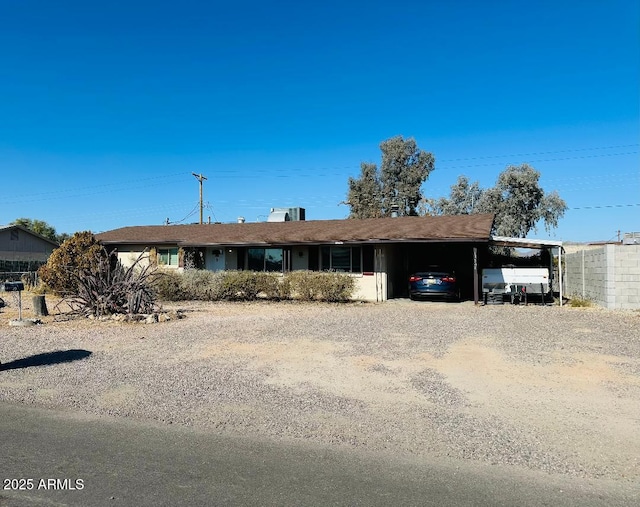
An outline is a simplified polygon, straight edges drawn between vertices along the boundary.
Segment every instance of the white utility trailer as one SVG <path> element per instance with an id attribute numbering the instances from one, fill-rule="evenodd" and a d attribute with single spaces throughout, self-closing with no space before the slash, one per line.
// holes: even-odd
<path id="1" fill-rule="evenodd" d="M 511 303 L 527 302 L 527 294 L 535 294 L 540 296 L 542 301 L 551 293 L 551 287 L 548 269 L 539 267 L 503 267 L 501 268 L 487 268 L 482 270 L 482 287 L 483 297 L 485 304 L 489 302 L 503 302 L 505 297 L 509 295 Z"/>

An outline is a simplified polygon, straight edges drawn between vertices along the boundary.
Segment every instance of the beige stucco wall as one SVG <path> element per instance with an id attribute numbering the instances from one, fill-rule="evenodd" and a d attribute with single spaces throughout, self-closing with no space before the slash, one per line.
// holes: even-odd
<path id="1" fill-rule="evenodd" d="M 374 302 L 378 300 L 378 293 L 376 285 L 378 277 L 375 275 L 352 275 L 356 280 L 356 289 L 354 293 L 353 300 L 372 301 Z"/>
<path id="2" fill-rule="evenodd" d="M 140 245 L 136 245 L 128 248 L 124 250 L 122 249 L 118 249 L 118 259 L 125 267 L 129 267 L 133 265 L 139 257 L 139 256 L 143 254 L 145 250 L 145 246 Z M 144 255 L 140 262 L 140 267 L 145 267 L 149 265 L 149 259 L 148 255 Z"/>
<path id="3" fill-rule="evenodd" d="M 356 279 L 356 289 L 354 293 L 353 299 L 358 300 L 375 302 L 380 301 L 385 301 L 389 298 L 390 290 L 390 285 L 389 278 L 386 272 L 390 253 L 390 248 L 385 246 L 380 246 L 375 248 L 374 253 L 374 272 L 370 274 L 355 274 L 351 275 Z"/>

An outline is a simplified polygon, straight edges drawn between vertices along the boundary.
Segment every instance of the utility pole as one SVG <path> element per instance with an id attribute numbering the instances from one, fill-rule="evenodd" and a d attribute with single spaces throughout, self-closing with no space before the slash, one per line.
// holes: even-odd
<path id="1" fill-rule="evenodd" d="M 199 192 L 199 199 L 200 215 L 200 219 L 199 223 L 203 225 L 203 181 L 208 179 L 203 175 L 201 174 L 192 173 L 194 177 L 198 180 L 200 185 Z"/>

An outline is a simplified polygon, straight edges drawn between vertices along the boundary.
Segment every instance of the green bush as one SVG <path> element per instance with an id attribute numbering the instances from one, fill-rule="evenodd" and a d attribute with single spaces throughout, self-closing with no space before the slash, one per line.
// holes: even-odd
<path id="1" fill-rule="evenodd" d="M 218 294 L 218 299 L 231 300 L 251 301 L 256 299 L 260 290 L 257 273 L 249 271 L 225 271 L 221 273 L 221 282 Z"/>
<path id="2" fill-rule="evenodd" d="M 217 299 L 217 288 L 220 283 L 220 277 L 219 273 L 197 269 L 187 269 L 182 274 L 182 290 L 188 297 L 188 299 L 209 301 Z"/>
<path id="3" fill-rule="evenodd" d="M 355 279 L 351 276 L 341 273 L 319 273 L 320 276 L 317 282 L 317 297 L 321 300 L 331 302 L 338 302 L 350 300 L 355 290 Z"/>
<path id="4" fill-rule="evenodd" d="M 288 290 L 292 297 L 304 301 L 311 301 L 316 300 L 332 302 L 345 301 L 351 299 L 355 290 L 355 279 L 347 273 L 303 271 L 293 271 L 285 275 L 285 281 L 288 285 Z"/>
<path id="5" fill-rule="evenodd" d="M 185 288 L 182 273 L 173 270 L 165 269 L 160 269 L 155 271 L 152 277 L 153 286 L 161 300 L 170 301 L 177 301 L 191 299 Z"/>
<path id="6" fill-rule="evenodd" d="M 275 273 L 258 272 L 254 274 L 257 275 L 259 292 L 268 300 L 279 300 L 288 299 L 290 296 L 290 285 L 287 278 L 279 274 Z"/>
<path id="7" fill-rule="evenodd" d="M 161 299 L 170 301 L 187 300 L 230 301 L 252 301 L 262 297 L 271 300 L 295 299 L 303 301 L 321 301 L 336 302 L 349 300 L 355 291 L 355 279 L 348 274 L 306 271 L 295 271 L 284 274 L 244 271 L 232 271 L 212 272 L 204 270 L 191 269 L 180 272 L 165 269 L 157 271 L 154 277 L 154 285 Z"/>
<path id="8" fill-rule="evenodd" d="M 318 292 L 319 281 L 318 278 L 319 273 L 311 271 L 294 271 L 286 274 L 285 277 L 289 286 L 290 293 L 292 298 L 304 301 L 311 301 L 315 299 Z"/>

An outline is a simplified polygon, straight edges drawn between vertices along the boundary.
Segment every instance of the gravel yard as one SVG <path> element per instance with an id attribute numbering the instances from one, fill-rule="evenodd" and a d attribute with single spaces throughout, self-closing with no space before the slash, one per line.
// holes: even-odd
<path id="1" fill-rule="evenodd" d="M 157 324 L 134 324 L 109 321 L 65 320 L 55 315 L 43 318 L 44 324 L 31 327 L 9 327 L 8 318 L 14 318 L 15 308 L 0 309 L 0 401 L 188 425 L 221 432 L 279 439 L 296 439 L 403 454 L 439 456 L 497 464 L 516 465 L 543 472 L 640 482 L 640 312 L 616 312 L 590 308 L 424 303 L 399 300 L 382 304 L 198 303 L 165 306 L 185 309 L 185 318 Z M 58 351 L 88 356 L 79 360 L 47 364 L 47 357 L 24 358 Z M 45 364 L 29 366 L 40 358 Z"/>

